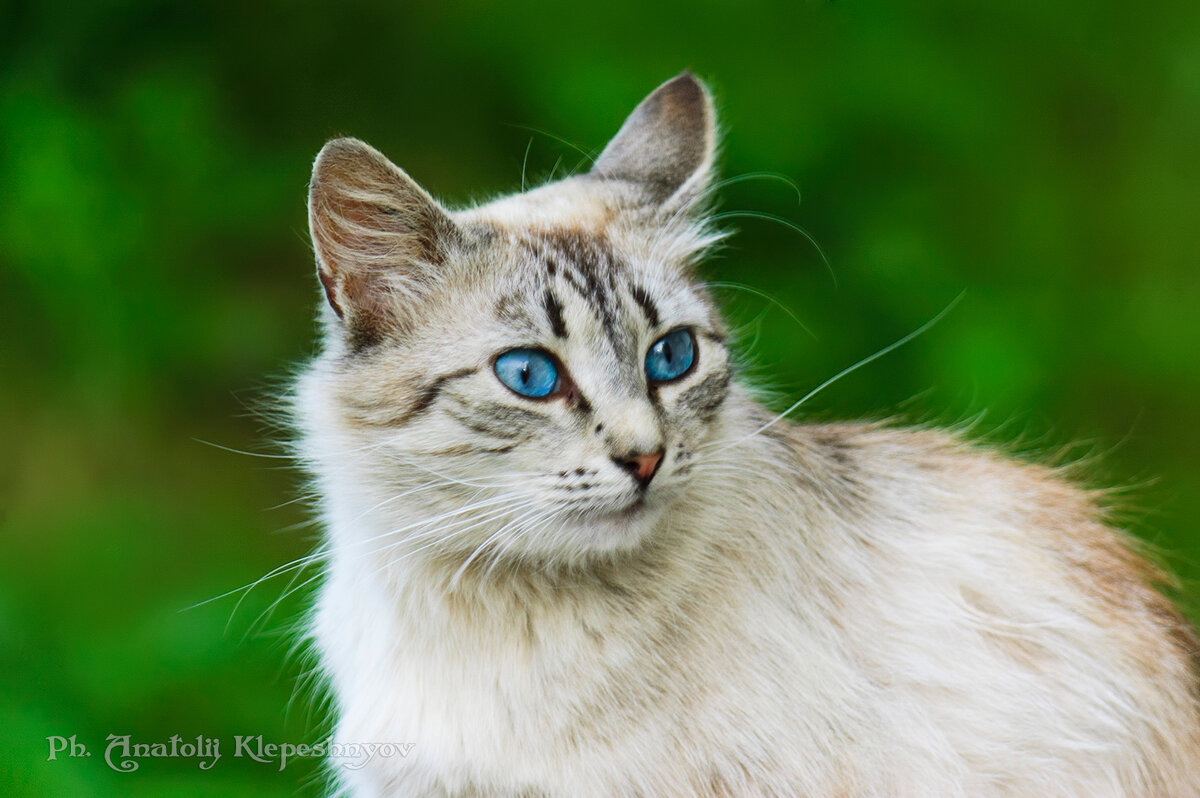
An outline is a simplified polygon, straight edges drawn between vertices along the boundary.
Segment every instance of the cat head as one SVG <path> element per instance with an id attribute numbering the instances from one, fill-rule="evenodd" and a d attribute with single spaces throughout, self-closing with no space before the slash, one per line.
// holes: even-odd
<path id="1" fill-rule="evenodd" d="M 723 324 L 692 268 L 702 252 L 719 237 L 703 222 L 702 210 L 710 184 L 716 142 L 712 100 L 702 83 L 686 73 L 662 85 L 637 107 L 587 172 L 466 210 L 450 212 L 380 153 L 354 138 L 331 141 L 316 159 L 310 191 L 310 225 L 320 280 L 325 292 L 325 351 L 302 384 L 299 412 L 309 454 L 334 517 L 354 512 L 358 525 L 405 555 L 418 543 L 433 552 L 571 562 L 630 549 L 645 540 L 671 504 L 685 498 L 697 448 L 718 434 L 730 379 Z"/>

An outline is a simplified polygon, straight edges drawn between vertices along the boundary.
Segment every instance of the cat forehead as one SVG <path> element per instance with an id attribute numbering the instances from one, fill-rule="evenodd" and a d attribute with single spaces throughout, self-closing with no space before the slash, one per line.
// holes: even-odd
<path id="1" fill-rule="evenodd" d="M 623 236 L 619 230 L 599 232 L 563 227 L 489 231 L 477 255 L 478 302 L 473 314 L 489 315 L 513 336 L 528 338 L 530 342 L 555 339 L 596 340 L 600 335 L 627 349 L 638 339 L 641 330 L 686 324 L 709 327 L 718 326 L 709 298 L 679 263 L 665 260 L 650 242 Z"/>
<path id="2" fill-rule="evenodd" d="M 504 242 L 495 242 L 491 258 L 485 253 L 484 269 L 497 270 L 496 284 L 512 297 L 523 298 L 525 302 L 544 304 L 544 291 L 556 291 L 571 305 L 576 300 L 595 305 L 610 305 L 620 301 L 623 295 L 629 295 L 642 305 L 651 294 L 667 300 L 667 295 L 685 291 L 692 283 L 679 264 L 670 260 L 668 253 L 658 251 L 653 241 L 615 229 L 595 231 L 576 227 L 526 228 L 498 234 Z"/>
<path id="3" fill-rule="evenodd" d="M 464 231 L 474 231 L 473 272 L 484 297 L 490 297 L 495 317 L 506 325 L 530 331 L 561 333 L 563 320 L 581 314 L 594 317 L 613 335 L 612 328 L 631 322 L 628 314 L 645 319 L 652 328 L 662 323 L 699 323 L 711 321 L 712 311 L 707 295 L 696 285 L 689 263 L 711 240 L 704 229 L 679 216 L 668 224 L 639 212 L 641 201 L 623 182 L 569 177 L 562 181 L 455 213 L 455 220 Z"/>
<path id="4" fill-rule="evenodd" d="M 482 223 L 503 231 L 517 233 L 530 228 L 567 228 L 596 233 L 604 230 L 620 220 L 639 204 L 640 196 L 632 185 L 616 181 L 606 181 L 588 177 L 573 177 L 517 194 L 505 196 L 457 214 L 460 221 L 467 224 Z"/>

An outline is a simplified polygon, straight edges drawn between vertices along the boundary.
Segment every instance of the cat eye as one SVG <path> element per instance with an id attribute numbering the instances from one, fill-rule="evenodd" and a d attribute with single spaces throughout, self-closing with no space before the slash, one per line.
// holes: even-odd
<path id="1" fill-rule="evenodd" d="M 654 343 L 647 352 L 645 359 L 645 371 L 650 383 L 661 383 L 679 379 L 691 369 L 695 360 L 695 341 L 691 331 L 681 328 L 668 333 Z"/>
<path id="2" fill-rule="evenodd" d="M 557 365 L 552 357 L 544 351 L 533 349 L 513 349 L 501 354 L 495 361 L 494 370 L 498 379 L 507 387 L 519 395 L 531 398 L 541 398 L 556 392 L 560 382 Z"/>

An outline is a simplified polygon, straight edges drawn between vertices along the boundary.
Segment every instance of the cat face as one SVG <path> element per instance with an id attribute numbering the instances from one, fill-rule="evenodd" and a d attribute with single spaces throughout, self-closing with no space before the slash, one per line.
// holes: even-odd
<path id="1" fill-rule="evenodd" d="M 339 462 L 331 468 L 374 503 L 383 535 L 415 539 L 435 552 L 570 561 L 635 547 L 673 503 L 685 496 L 697 448 L 717 435 L 731 377 L 721 321 L 706 293 L 692 276 L 691 262 L 713 239 L 693 210 L 707 186 L 713 146 L 712 104 L 700 83 L 687 74 L 663 85 L 638 107 L 589 173 L 458 213 L 449 213 L 380 154 L 353 139 L 332 141 L 317 159 L 310 198 L 310 217 L 321 279 L 328 297 L 327 352 L 305 384 L 323 422 L 309 424 L 309 437 L 325 441 L 314 449 Z"/>

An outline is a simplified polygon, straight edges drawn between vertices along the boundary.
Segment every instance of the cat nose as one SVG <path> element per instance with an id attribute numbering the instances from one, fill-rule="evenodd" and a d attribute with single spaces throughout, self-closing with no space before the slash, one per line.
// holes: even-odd
<path id="1" fill-rule="evenodd" d="M 663 450 L 653 452 L 617 458 L 613 458 L 614 462 L 633 476 L 642 488 L 646 488 L 654 476 L 663 457 Z"/>

